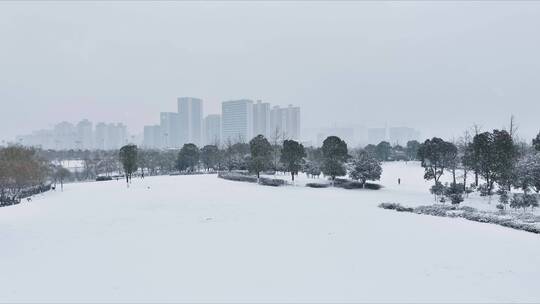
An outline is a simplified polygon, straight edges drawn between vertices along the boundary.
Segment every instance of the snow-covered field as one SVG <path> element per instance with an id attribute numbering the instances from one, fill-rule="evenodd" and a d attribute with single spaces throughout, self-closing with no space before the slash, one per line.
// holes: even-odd
<path id="1" fill-rule="evenodd" d="M 0 302 L 157 302 L 217 302 L 483 302 L 540 302 L 540 237 L 534 234 L 465 220 L 400 213 L 376 208 L 380 202 L 397 202 L 407 205 L 431 204 L 434 198 L 426 191 L 431 184 L 422 180 L 422 170 L 417 163 L 390 163 L 384 165 L 383 190 L 315 189 L 297 186 L 276 188 L 219 179 L 214 175 L 156 177 L 135 180 L 128 190 L 122 181 L 67 184 L 64 192 L 49 193 L 35 198 L 33 202 L 0 209 Z M 471 203 L 489 207 L 486 200 L 478 198 Z M 402 185 L 397 185 L 397 177 L 402 178 Z"/>

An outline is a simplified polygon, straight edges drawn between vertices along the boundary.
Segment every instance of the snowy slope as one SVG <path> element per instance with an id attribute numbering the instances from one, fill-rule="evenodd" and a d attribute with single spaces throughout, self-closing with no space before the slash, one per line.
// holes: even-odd
<path id="1" fill-rule="evenodd" d="M 382 201 L 396 201 L 405 204 L 429 204 L 433 198 L 425 192 L 429 184 L 422 181 L 422 170 L 415 163 L 386 164 L 382 182 L 386 187 L 379 191 L 289 187 L 275 188 L 218 179 L 215 175 L 157 177 L 135 180 L 128 190 L 122 181 L 69 184 L 64 191 L 37 196 L 33 202 L 0 209 L 0 302 L 75 302 L 156 301 L 313 302 L 403 301 L 408 302 L 540 302 L 540 236 L 492 225 L 453 219 L 392 212 L 375 207 Z M 396 184 L 398 174 L 403 180 L 401 187 Z"/>

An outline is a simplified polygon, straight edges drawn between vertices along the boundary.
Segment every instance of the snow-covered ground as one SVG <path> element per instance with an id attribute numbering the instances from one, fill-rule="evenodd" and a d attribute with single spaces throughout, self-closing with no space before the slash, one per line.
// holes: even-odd
<path id="1" fill-rule="evenodd" d="M 427 190 L 431 183 L 422 181 L 423 172 L 417 163 L 388 163 L 384 165 L 383 190 L 317 189 L 291 186 L 276 188 L 219 179 L 214 175 L 152 177 L 134 181 L 129 189 L 120 181 L 67 184 L 64 192 L 55 192 L 36 197 L 33 202 L 0 209 L 0 302 L 116 302 L 196 301 L 203 302 L 397 302 L 540 302 L 540 236 L 531 233 L 458 219 L 424 216 L 377 209 L 379 202 L 397 202 L 407 205 L 431 204 L 434 200 Z M 476 197 L 473 204 L 488 205 L 486 200 Z M 402 178 L 402 185 L 397 185 L 397 177 Z"/>

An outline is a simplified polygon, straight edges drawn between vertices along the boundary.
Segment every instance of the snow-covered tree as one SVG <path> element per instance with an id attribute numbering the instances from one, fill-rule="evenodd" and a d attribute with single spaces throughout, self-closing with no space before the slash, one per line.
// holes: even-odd
<path id="1" fill-rule="evenodd" d="M 262 135 L 258 135 L 251 140 L 249 144 L 250 148 L 251 156 L 250 163 L 249 161 L 250 170 L 256 174 L 258 179 L 260 176 L 260 172 L 265 170 L 269 168 L 271 164 L 272 156 L 272 147 L 266 138 Z"/>
<path id="2" fill-rule="evenodd" d="M 348 157 L 348 151 L 347 144 L 337 136 L 329 136 L 324 140 L 322 148 L 323 158 L 324 160 L 322 168 L 323 173 L 327 176 L 331 177 L 333 182 L 337 176 L 342 176 L 346 175 L 346 170 L 344 164 Z"/>
<path id="3" fill-rule="evenodd" d="M 418 155 L 421 160 L 421 163 L 425 170 L 424 178 L 427 180 L 434 180 L 435 185 L 439 184 L 439 179 L 443 174 L 445 169 L 447 169 L 454 160 L 457 153 L 457 149 L 455 145 L 449 142 L 447 142 L 439 138 L 434 137 L 434 138 L 426 140 L 420 147 L 418 151 Z"/>
<path id="4" fill-rule="evenodd" d="M 191 172 L 196 171 L 199 164 L 200 156 L 200 152 L 197 146 L 192 143 L 187 143 L 189 144 L 184 144 L 182 148 L 178 154 L 177 161 L 177 169 L 181 171 L 187 170 Z"/>
<path id="5" fill-rule="evenodd" d="M 380 161 L 372 156 L 368 153 L 364 151 L 360 151 L 357 156 L 353 159 L 349 165 L 349 175 L 352 179 L 360 181 L 364 186 L 367 180 L 379 180 L 382 173 L 382 169 Z"/>
<path id="6" fill-rule="evenodd" d="M 294 181 L 294 176 L 297 175 L 302 166 L 303 161 L 306 156 L 306 153 L 303 145 L 293 140 L 285 140 L 283 143 L 283 147 L 281 153 L 280 161 L 284 166 L 285 170 L 291 173 L 292 181 Z"/>
<path id="7" fill-rule="evenodd" d="M 129 183 L 132 177 L 132 174 L 138 170 L 138 149 L 136 145 L 129 144 L 129 145 L 124 146 L 120 149 L 119 156 L 120 161 L 122 164 L 126 179 L 126 182 L 129 188 Z"/>
<path id="8" fill-rule="evenodd" d="M 201 149 L 200 153 L 200 157 L 201 161 L 204 165 L 207 170 L 212 169 L 210 168 L 215 168 L 218 162 L 219 154 L 219 150 L 217 146 L 213 145 L 206 145 Z"/>

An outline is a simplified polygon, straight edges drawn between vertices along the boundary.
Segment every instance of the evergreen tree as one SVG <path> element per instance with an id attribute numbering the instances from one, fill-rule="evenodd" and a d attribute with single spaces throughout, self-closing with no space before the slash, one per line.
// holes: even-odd
<path id="1" fill-rule="evenodd" d="M 258 135 L 251 140 L 249 144 L 251 154 L 250 165 L 250 170 L 256 174 L 259 179 L 260 177 L 260 172 L 264 171 L 270 167 L 272 159 L 272 147 L 266 138 L 262 135 Z"/>
<path id="2" fill-rule="evenodd" d="M 119 159 L 122 164 L 126 179 L 126 182 L 129 188 L 129 183 L 131 182 L 132 174 L 138 170 L 138 149 L 136 145 L 131 144 L 124 146 L 120 149 L 119 154 Z"/>
<path id="3" fill-rule="evenodd" d="M 217 146 L 213 145 L 206 145 L 201 149 L 200 154 L 200 158 L 206 169 L 208 170 L 211 168 L 215 168 L 218 162 L 219 154 L 219 150 Z"/>
<path id="4" fill-rule="evenodd" d="M 533 142 L 533 147 L 534 147 L 536 151 L 540 151 L 540 131 L 535 138 L 534 140 L 533 138 L 532 144 Z"/>
<path id="5" fill-rule="evenodd" d="M 298 172 L 301 168 L 305 156 L 306 158 L 306 153 L 303 145 L 293 140 L 285 140 L 283 143 L 283 147 L 281 151 L 281 155 L 280 160 L 283 164 L 286 170 L 291 173 L 292 181 L 294 181 L 294 176 L 298 174 Z"/>
<path id="6" fill-rule="evenodd" d="M 434 137 L 434 138 L 426 140 L 420 147 L 418 151 L 418 155 L 425 170 L 424 178 L 427 180 L 434 180 L 435 185 L 439 184 L 439 179 L 443 174 L 445 169 L 449 167 L 454 160 L 457 150 L 456 146 L 439 138 Z"/>
<path id="7" fill-rule="evenodd" d="M 360 151 L 355 159 L 351 162 L 350 167 L 350 177 L 355 180 L 359 180 L 362 184 L 363 187 L 367 180 L 379 180 L 382 173 L 382 169 L 380 161 L 373 157 L 365 151 Z"/>
<path id="8" fill-rule="evenodd" d="M 376 146 L 376 154 L 378 159 L 382 161 L 388 161 L 391 155 L 392 149 L 392 147 L 389 142 L 383 141 Z"/>
<path id="9" fill-rule="evenodd" d="M 499 186 L 504 187 L 510 190 L 513 178 L 514 165 L 517 157 L 517 150 L 511 135 L 506 130 L 493 130 L 493 147 L 491 151 L 493 155 L 492 159 L 495 161 L 495 180 Z"/>
<path id="10" fill-rule="evenodd" d="M 346 170 L 344 164 L 348 157 L 348 153 L 347 144 L 337 136 L 329 136 L 324 140 L 322 148 L 323 156 L 324 161 L 323 162 L 322 170 L 325 175 L 331 177 L 333 182 L 337 176 L 342 176 L 346 175 Z"/>
<path id="11" fill-rule="evenodd" d="M 418 150 L 421 144 L 418 141 L 414 140 L 410 140 L 412 141 L 408 141 L 406 145 L 406 153 L 409 160 L 418 160 Z"/>
<path id="12" fill-rule="evenodd" d="M 193 143 L 189 143 L 183 145 L 182 149 L 178 153 L 176 166 L 178 170 L 183 171 L 187 171 L 192 172 L 196 171 L 199 163 L 200 157 L 200 152 L 197 146 Z"/>

